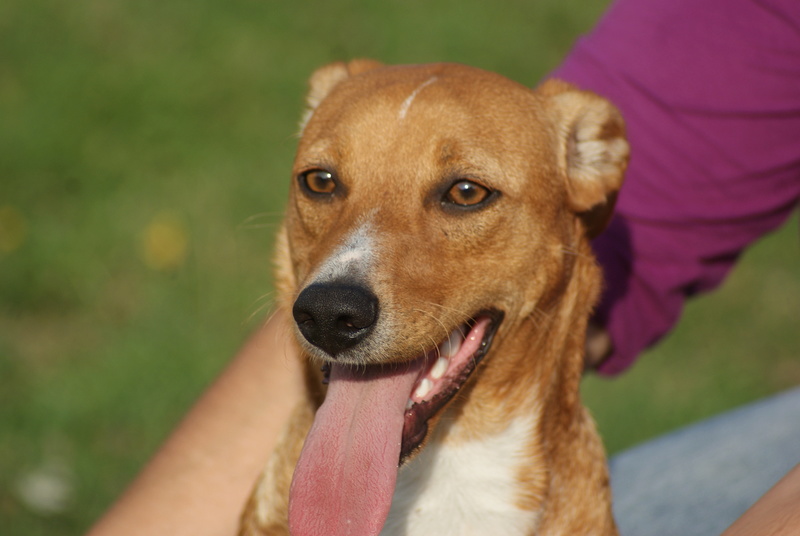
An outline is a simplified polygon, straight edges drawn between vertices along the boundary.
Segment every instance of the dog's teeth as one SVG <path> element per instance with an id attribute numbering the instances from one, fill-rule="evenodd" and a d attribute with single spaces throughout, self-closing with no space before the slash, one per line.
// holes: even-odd
<path id="1" fill-rule="evenodd" d="M 447 358 L 451 358 L 457 353 L 460 348 L 463 337 L 460 331 L 457 329 L 450 333 L 449 338 L 440 345 L 439 349 L 440 355 Z"/>
<path id="2" fill-rule="evenodd" d="M 413 400 L 409 398 L 407 401 L 405 409 L 408 410 L 412 408 L 414 404 L 414 402 Z"/>
<path id="3" fill-rule="evenodd" d="M 433 379 L 440 379 L 444 374 L 447 370 L 449 366 L 449 359 L 443 356 L 439 357 L 433 367 L 431 368 L 430 375 Z"/>
<path id="4" fill-rule="evenodd" d="M 422 399 L 430 392 L 433 386 L 433 382 L 428 378 L 424 378 L 419 384 L 414 394 L 416 398 Z"/>

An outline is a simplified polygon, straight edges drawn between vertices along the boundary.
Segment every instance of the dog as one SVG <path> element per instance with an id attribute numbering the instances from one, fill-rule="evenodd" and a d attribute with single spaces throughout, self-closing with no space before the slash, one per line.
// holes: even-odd
<path id="1" fill-rule="evenodd" d="M 324 66 L 312 75 L 286 214 L 277 239 L 277 285 L 282 307 L 294 315 L 296 339 L 306 359 L 307 393 L 271 458 L 243 513 L 240 535 L 381 536 L 616 534 L 604 451 L 592 420 L 578 398 L 587 322 L 600 293 L 602 276 L 588 243 L 607 223 L 628 161 L 629 148 L 620 112 L 604 98 L 553 79 L 532 90 L 497 74 L 458 64 L 385 66 L 367 59 Z"/>

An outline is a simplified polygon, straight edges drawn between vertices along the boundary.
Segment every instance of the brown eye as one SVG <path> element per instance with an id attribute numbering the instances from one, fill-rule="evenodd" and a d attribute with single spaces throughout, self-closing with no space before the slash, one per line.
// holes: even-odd
<path id="1" fill-rule="evenodd" d="M 302 173 L 299 177 L 301 185 L 306 191 L 312 194 L 325 195 L 330 195 L 337 189 L 337 183 L 333 174 L 327 171 L 315 169 Z"/>
<path id="2" fill-rule="evenodd" d="M 477 205 L 488 199 L 492 192 L 485 187 L 468 180 L 461 180 L 452 185 L 445 195 L 444 201 L 453 204 L 465 207 L 469 207 Z"/>

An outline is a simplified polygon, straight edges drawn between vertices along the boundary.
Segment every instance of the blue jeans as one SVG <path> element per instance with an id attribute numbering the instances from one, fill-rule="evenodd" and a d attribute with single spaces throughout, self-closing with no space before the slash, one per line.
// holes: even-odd
<path id="1" fill-rule="evenodd" d="M 786 392 L 682 429 L 625 451 L 612 458 L 610 465 L 615 514 L 622 536 L 717 536 L 729 526 L 784 475 L 800 462 L 800 387 Z"/>

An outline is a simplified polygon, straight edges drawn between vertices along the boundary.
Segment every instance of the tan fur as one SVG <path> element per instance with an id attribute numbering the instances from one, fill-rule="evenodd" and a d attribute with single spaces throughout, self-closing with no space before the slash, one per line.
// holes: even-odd
<path id="1" fill-rule="evenodd" d="M 527 462 L 518 468 L 517 508 L 537 513 L 535 534 L 615 534 L 603 447 L 578 396 L 587 319 L 600 293 L 601 275 L 587 243 L 607 222 L 629 156 L 623 122 L 615 108 L 602 98 L 552 79 L 533 91 L 495 74 L 452 64 L 382 67 L 368 60 L 323 67 L 312 76 L 308 101 L 311 111 L 298 147 L 293 174 L 320 167 L 334 168 L 348 193 L 331 202 L 311 202 L 294 183 L 278 244 L 278 285 L 282 305 L 287 308 L 344 237 L 367 220 L 381 240 L 370 281 L 394 327 L 393 336 L 381 340 L 381 350 L 364 362 L 409 361 L 438 342 L 473 313 L 491 306 L 506 313 L 489 353 L 462 390 L 431 425 L 443 424 L 436 448 L 497 434 L 515 415 L 537 416 L 525 448 Z M 291 472 L 314 412 L 323 396 L 311 364 L 308 402 L 297 411 L 243 517 L 242 534 L 285 534 L 286 499 Z M 480 212 L 445 213 L 430 192 L 455 177 L 471 178 L 503 194 Z M 410 99 L 408 107 L 398 119 L 398 110 Z"/>

